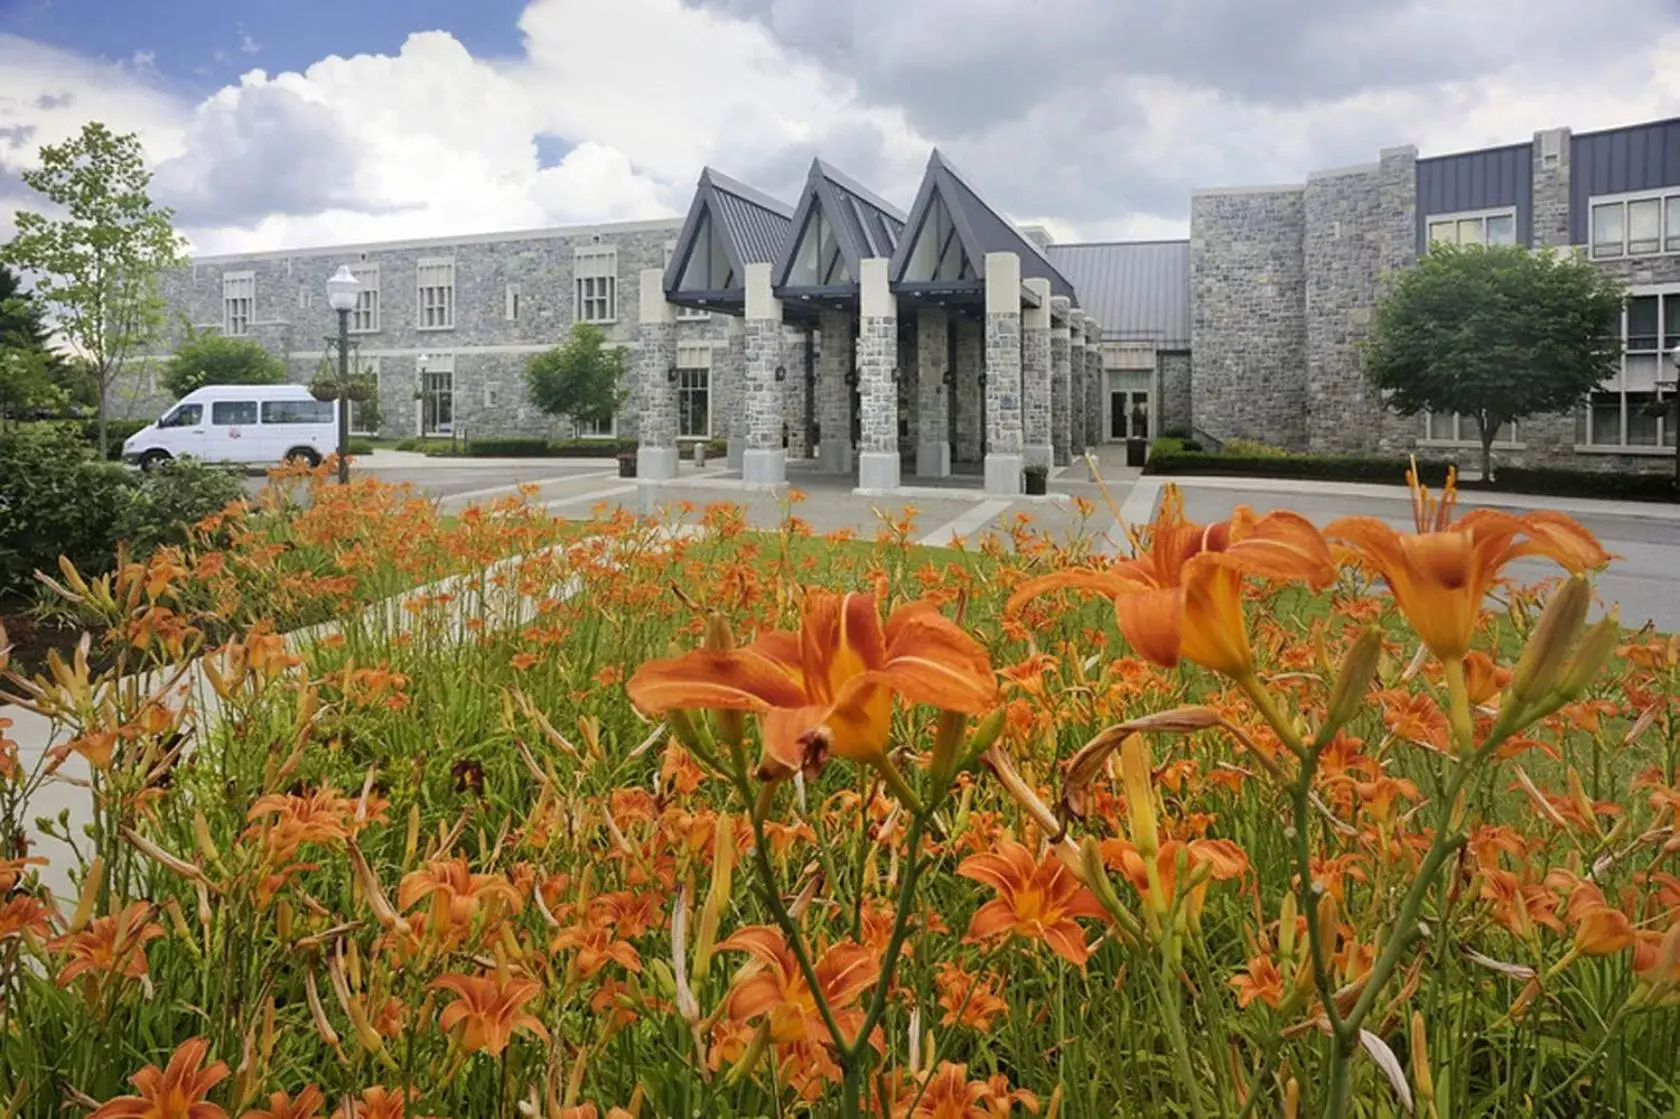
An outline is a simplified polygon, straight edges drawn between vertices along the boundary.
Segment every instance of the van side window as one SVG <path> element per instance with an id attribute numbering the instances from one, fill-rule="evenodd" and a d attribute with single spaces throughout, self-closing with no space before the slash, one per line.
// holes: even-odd
<path id="1" fill-rule="evenodd" d="M 332 424 L 335 403 L 313 400 L 280 400 L 262 402 L 262 423 L 267 424 Z"/>
<path id="2" fill-rule="evenodd" d="M 191 427 L 199 425 L 202 421 L 202 404 L 181 404 L 158 423 L 159 428 Z"/>
<path id="3" fill-rule="evenodd" d="M 258 404 L 254 401 L 218 401 L 211 404 L 211 423 L 217 426 L 234 426 L 253 425 L 258 422 Z"/>

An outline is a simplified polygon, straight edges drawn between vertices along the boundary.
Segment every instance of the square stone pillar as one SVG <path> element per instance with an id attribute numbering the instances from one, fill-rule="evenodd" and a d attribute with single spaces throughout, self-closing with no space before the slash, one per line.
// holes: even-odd
<path id="1" fill-rule="evenodd" d="M 1050 334 L 1051 438 L 1053 465 L 1066 466 L 1070 461 L 1071 403 L 1070 358 L 1070 332 L 1068 321 L 1071 308 L 1070 298 L 1056 295 L 1051 301 L 1052 324 Z"/>
<path id="2" fill-rule="evenodd" d="M 1086 372 L 1085 349 L 1087 320 L 1084 312 L 1074 308 L 1069 315 L 1070 345 L 1070 432 L 1069 441 L 1070 455 L 1079 456 L 1086 453 L 1086 399 L 1085 386 Z"/>
<path id="3" fill-rule="evenodd" d="M 851 316 L 842 311 L 824 311 L 819 315 L 822 343 L 818 364 L 816 392 L 816 413 L 819 430 L 819 469 L 824 474 L 844 475 L 851 471 L 853 463 L 853 448 L 851 444 L 851 391 L 846 379 L 854 373 L 856 366 Z"/>
<path id="4" fill-rule="evenodd" d="M 742 463 L 742 480 L 751 485 L 778 486 L 786 481 L 786 454 L 783 443 L 785 378 L 784 341 L 781 302 L 773 296 L 770 263 L 753 263 L 746 266 L 744 337 L 746 440 Z"/>
<path id="5" fill-rule="evenodd" d="M 788 327 L 784 332 L 784 364 L 786 371 L 784 386 L 784 417 L 787 433 L 786 453 L 789 460 L 804 460 L 810 457 L 809 428 L 811 380 L 806 368 L 808 331 Z"/>
<path id="6" fill-rule="evenodd" d="M 728 469 L 738 472 L 742 469 L 746 430 L 744 398 L 745 361 L 743 320 L 732 316 L 727 320 L 725 345 L 714 353 L 713 378 L 715 382 L 718 414 L 722 423 L 718 428 L 726 439 L 726 461 Z"/>
<path id="7" fill-rule="evenodd" d="M 1104 439 L 1105 423 L 1106 389 L 1101 340 L 1102 335 L 1101 326 L 1093 319 L 1087 318 L 1085 356 L 1086 371 L 1085 382 L 1085 444 L 1091 448 L 1099 447 Z"/>
<path id="8" fill-rule="evenodd" d="M 860 307 L 857 362 L 861 415 L 858 463 L 858 489 L 881 492 L 899 487 L 901 466 L 898 438 L 898 324 L 896 299 L 889 290 L 889 259 L 877 257 L 860 260 Z"/>
<path id="9" fill-rule="evenodd" d="M 984 438 L 983 414 L 984 408 L 984 387 L 985 334 L 983 322 L 964 316 L 956 321 L 954 382 L 951 397 L 955 413 L 955 460 L 966 463 L 977 463 L 982 460 Z"/>
<path id="10" fill-rule="evenodd" d="M 923 477 L 948 477 L 951 473 L 951 447 L 949 439 L 950 396 L 949 317 L 943 308 L 920 308 L 917 313 L 916 345 L 917 349 L 917 371 L 916 396 L 918 441 L 917 446 L 916 474 Z"/>
<path id="11" fill-rule="evenodd" d="M 1028 278 L 1023 285 L 1038 298 L 1039 306 L 1026 308 L 1023 313 L 1022 342 L 1022 390 L 1023 456 L 1025 466 L 1040 465 L 1048 469 L 1052 464 L 1051 409 L 1051 289 L 1049 279 Z"/>
<path id="12" fill-rule="evenodd" d="M 986 314 L 986 383 L 985 387 L 986 451 L 984 460 L 985 492 L 1007 496 L 1022 492 L 1023 447 L 1021 274 L 1019 256 L 1013 253 L 987 253 L 985 265 Z"/>
<path id="13" fill-rule="evenodd" d="M 662 269 L 647 269 L 640 272 L 640 293 L 635 382 L 638 388 L 641 412 L 637 435 L 637 479 L 656 480 L 674 479 L 678 473 L 678 387 L 670 375 L 676 360 L 676 332 L 674 307 L 664 299 Z"/>

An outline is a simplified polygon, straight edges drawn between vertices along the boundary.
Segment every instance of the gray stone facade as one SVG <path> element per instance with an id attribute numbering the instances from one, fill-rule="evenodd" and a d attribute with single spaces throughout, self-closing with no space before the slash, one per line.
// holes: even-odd
<path id="1" fill-rule="evenodd" d="M 820 316 L 821 348 L 818 364 L 816 392 L 817 421 L 820 432 L 820 464 L 824 473 L 843 474 L 852 470 L 853 452 L 851 441 L 851 387 L 847 382 L 856 369 L 851 316 L 841 311 L 824 311 Z"/>
<path id="2" fill-rule="evenodd" d="M 1160 396 L 1158 408 L 1158 435 L 1177 432 L 1190 433 L 1193 427 L 1192 411 L 1191 356 L 1188 352 L 1163 351 L 1157 354 L 1157 372 Z"/>
<path id="3" fill-rule="evenodd" d="M 1296 186 L 1219 192 L 1197 192 L 1191 204 L 1192 397 L 1196 424 L 1219 438 L 1245 437 L 1299 450 L 1306 444 L 1306 349 L 1304 236 L 1306 219 L 1305 188 Z"/>
<path id="4" fill-rule="evenodd" d="M 746 451 L 782 451 L 785 419 L 785 380 L 778 381 L 775 370 L 784 363 L 784 329 L 780 319 L 762 318 L 746 318 L 743 323 L 745 366 L 744 391 L 744 410 L 746 418 Z"/>
<path id="5" fill-rule="evenodd" d="M 976 464 L 981 461 L 984 435 L 983 416 L 985 392 L 980 380 L 985 370 L 985 328 L 979 320 L 965 316 L 956 321 L 954 402 L 956 414 L 954 458 L 959 463 Z"/>
<path id="6" fill-rule="evenodd" d="M 1085 348 L 1085 383 L 1084 434 L 1087 447 L 1095 447 L 1104 441 L 1106 387 L 1101 344 L 1088 344 Z M 1100 337 L 1100 326 L 1092 320 L 1087 320 L 1087 328 L 1094 337 Z"/>
<path id="7" fill-rule="evenodd" d="M 1068 323 L 1070 299 L 1059 296 L 1052 299 L 1052 326 L 1050 334 L 1050 355 L 1051 374 L 1050 391 L 1052 459 L 1055 466 L 1066 466 L 1070 461 L 1071 384 L 1070 379 L 1070 330 Z"/>
<path id="8" fill-rule="evenodd" d="M 1040 296 L 1040 307 L 1027 309 L 1022 315 L 1022 336 L 1021 359 L 1023 447 L 1026 465 L 1050 467 L 1053 458 L 1051 428 L 1051 327 L 1052 309 L 1048 281 L 1028 280 L 1026 285 Z"/>
<path id="9" fill-rule="evenodd" d="M 1070 427 L 1069 443 L 1070 455 L 1075 456 L 1083 455 L 1088 450 L 1085 436 L 1086 390 L 1086 318 L 1082 311 L 1074 310 L 1069 316 L 1070 344 Z"/>
<path id="10" fill-rule="evenodd" d="M 858 346 L 858 374 L 860 394 L 860 429 L 859 452 L 899 454 L 898 386 L 894 379 L 898 355 L 898 321 L 896 317 L 870 316 L 860 320 Z"/>
<path id="11" fill-rule="evenodd" d="M 985 368 L 986 454 L 1021 455 L 1023 447 L 1022 375 L 1022 315 L 1018 312 L 995 312 L 987 314 L 985 328 Z"/>
<path id="12" fill-rule="evenodd" d="M 916 474 L 926 477 L 942 477 L 950 474 L 951 452 L 949 437 L 951 386 L 946 383 L 949 376 L 949 317 L 945 310 L 938 308 L 922 308 L 917 311 L 916 408 L 918 418 Z"/>

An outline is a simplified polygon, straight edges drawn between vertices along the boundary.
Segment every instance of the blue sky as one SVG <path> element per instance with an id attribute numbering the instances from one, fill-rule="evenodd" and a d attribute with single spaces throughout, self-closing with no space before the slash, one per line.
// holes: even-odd
<path id="1" fill-rule="evenodd" d="M 185 93 L 207 95 L 255 66 L 270 72 L 301 69 L 330 54 L 395 53 L 412 31 L 447 30 L 476 57 L 487 59 L 516 57 L 522 49 L 516 22 L 524 0 L 205 0 L 0 0 L 0 30 L 81 54 L 115 61 L 133 58 L 140 51 L 150 55 L 158 72 L 171 86 Z"/>

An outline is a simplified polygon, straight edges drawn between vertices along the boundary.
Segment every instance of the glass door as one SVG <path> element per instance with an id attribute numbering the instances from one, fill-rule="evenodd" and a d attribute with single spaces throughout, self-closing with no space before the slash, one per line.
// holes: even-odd
<path id="1" fill-rule="evenodd" d="M 422 375 L 422 435 L 447 435 L 453 431 L 453 370 L 427 370 Z"/>

